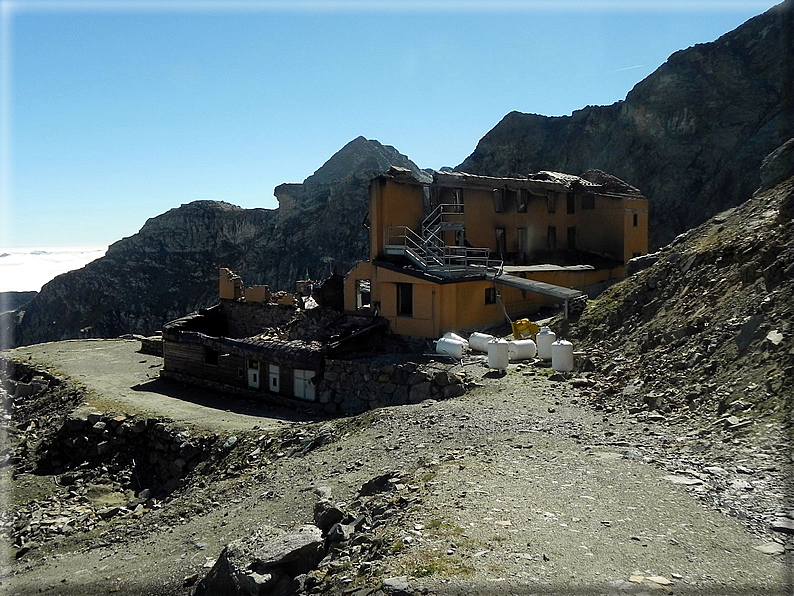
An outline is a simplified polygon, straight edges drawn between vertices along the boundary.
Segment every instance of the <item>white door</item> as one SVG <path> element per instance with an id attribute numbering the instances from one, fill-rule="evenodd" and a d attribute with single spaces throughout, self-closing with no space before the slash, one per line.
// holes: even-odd
<path id="1" fill-rule="evenodd" d="M 248 387 L 258 389 L 260 386 L 260 378 L 259 361 L 252 361 L 248 360 L 248 372 L 247 377 L 248 383 Z"/>
<path id="2" fill-rule="evenodd" d="M 269 378 L 268 385 L 268 390 L 273 393 L 280 393 L 280 386 L 279 377 L 280 373 L 278 365 L 270 364 L 268 374 Z"/>
<path id="3" fill-rule="evenodd" d="M 306 401 L 314 401 L 315 397 L 314 385 L 311 380 L 315 375 L 314 371 L 301 369 L 294 369 L 293 396 Z"/>

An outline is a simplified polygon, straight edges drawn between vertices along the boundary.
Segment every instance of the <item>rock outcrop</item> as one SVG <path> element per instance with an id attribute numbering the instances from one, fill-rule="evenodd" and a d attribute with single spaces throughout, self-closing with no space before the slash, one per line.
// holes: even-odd
<path id="1" fill-rule="evenodd" d="M 650 203 L 650 243 L 655 249 L 721 211 L 747 200 L 759 185 L 759 167 L 764 157 L 792 136 L 792 1 L 788 0 L 714 41 L 676 52 L 652 74 L 636 85 L 624 100 L 608 106 L 589 106 L 562 118 L 511 112 L 481 139 L 476 149 L 457 169 L 477 174 L 501 175 L 549 170 L 580 173 L 592 168 L 606 171 L 642 190 Z"/>
<path id="2" fill-rule="evenodd" d="M 111 337 L 127 333 L 150 335 L 168 321 L 217 302 L 218 270 L 220 266 L 234 268 L 250 285 L 269 285 L 272 290 L 294 290 L 295 281 L 308 275 L 312 279 L 324 279 L 334 268 L 342 274 L 367 254 L 367 232 L 362 223 L 368 207 L 369 179 L 393 165 L 410 168 L 418 177 L 425 176 L 407 157 L 378 142 L 360 137 L 347 144 L 303 184 L 284 184 L 274 190 L 281 206 L 277 210 L 245 209 L 223 202 L 195 201 L 148 220 L 138 233 L 112 244 L 105 256 L 77 270 L 59 276 L 47 283 L 33 300 L 13 313 L 6 313 L 0 321 L 6 346 L 83 337 Z"/>

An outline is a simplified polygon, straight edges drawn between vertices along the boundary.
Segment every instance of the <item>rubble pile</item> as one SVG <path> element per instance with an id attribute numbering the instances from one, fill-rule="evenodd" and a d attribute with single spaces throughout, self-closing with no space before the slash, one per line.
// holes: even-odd
<path id="1" fill-rule="evenodd" d="M 753 198 L 676 238 L 670 245 L 642 259 L 642 269 L 592 302 L 570 330 L 587 354 L 576 364 L 591 385 L 583 390 L 587 402 L 608 412 L 620 407 L 648 422 L 684 420 L 710 429 L 744 431 L 766 424 L 790 426 L 794 420 L 794 355 L 792 317 L 794 310 L 794 247 L 792 178 L 769 190 L 756 193 Z"/>
<path id="2" fill-rule="evenodd" d="M 407 584 L 407 577 L 380 578 L 379 560 L 388 554 L 393 554 L 402 548 L 402 540 L 394 528 L 396 519 L 409 508 L 421 505 L 420 486 L 412 475 L 393 471 L 376 476 L 361 486 L 358 498 L 349 504 L 335 504 L 331 499 L 331 489 L 325 486 L 316 486 L 314 491 L 318 498 L 314 508 L 314 523 L 305 525 L 292 532 L 275 536 L 263 529 L 225 546 L 209 573 L 195 586 L 194 596 L 207 596 L 220 593 L 245 595 L 272 594 L 335 594 L 360 589 L 362 594 L 387 593 L 365 585 L 388 585 Z M 196 581 L 198 575 L 185 578 L 188 585 Z"/>

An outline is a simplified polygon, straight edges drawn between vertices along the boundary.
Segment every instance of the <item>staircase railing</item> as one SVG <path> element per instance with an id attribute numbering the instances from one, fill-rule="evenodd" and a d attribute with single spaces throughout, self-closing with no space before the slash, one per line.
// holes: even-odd
<path id="1" fill-rule="evenodd" d="M 490 259 L 490 249 L 445 245 L 442 238 L 436 233 L 418 234 L 406 226 L 388 226 L 385 233 L 386 254 L 399 254 L 405 256 L 421 269 L 445 277 L 454 277 L 473 274 L 494 276 L 502 266 L 502 260 Z"/>

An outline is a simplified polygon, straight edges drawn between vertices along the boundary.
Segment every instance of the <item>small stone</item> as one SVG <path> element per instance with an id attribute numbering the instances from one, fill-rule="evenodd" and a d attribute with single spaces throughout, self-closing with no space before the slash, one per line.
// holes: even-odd
<path id="1" fill-rule="evenodd" d="M 662 478 L 675 484 L 679 484 L 689 486 L 704 484 L 702 480 L 694 478 L 675 475 L 667 475 Z"/>
<path id="2" fill-rule="evenodd" d="M 752 547 L 756 550 L 764 554 L 773 555 L 777 555 L 785 553 L 785 548 L 783 545 L 776 542 L 766 542 L 768 543 Z"/>
<path id="3" fill-rule="evenodd" d="M 198 579 L 198 573 L 195 573 L 188 576 L 186 576 L 183 580 L 183 587 L 189 587 L 195 584 Z"/>
<path id="4" fill-rule="evenodd" d="M 767 333 L 766 339 L 776 346 L 780 344 L 784 336 L 778 330 L 774 330 Z"/>
<path id="5" fill-rule="evenodd" d="M 385 592 L 396 596 L 407 596 L 415 592 L 410 587 L 408 581 L 408 576 L 397 576 L 384 579 L 382 582 L 382 587 Z"/>
<path id="6" fill-rule="evenodd" d="M 112 518 L 121 512 L 121 508 L 117 506 L 113 506 L 111 507 L 107 507 L 101 510 L 97 511 L 97 515 L 102 519 L 107 520 Z"/>
<path id="7" fill-rule="evenodd" d="M 794 534 L 794 519 L 788 518 L 778 518 L 771 524 L 771 528 L 773 531 L 791 534 Z"/>

